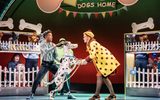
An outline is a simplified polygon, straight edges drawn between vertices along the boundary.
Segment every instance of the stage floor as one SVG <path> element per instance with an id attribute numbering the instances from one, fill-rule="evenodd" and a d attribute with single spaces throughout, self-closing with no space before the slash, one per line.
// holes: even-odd
<path id="1" fill-rule="evenodd" d="M 136 97 L 124 96 L 124 94 L 117 94 L 117 100 L 156 100 L 159 98 L 155 98 L 151 97 L 153 98 L 149 97 Z M 0 100 L 26 100 L 27 96 L 2 96 L 1 95 Z M 93 95 L 94 94 L 80 93 L 74 93 L 72 94 L 78 98 L 75 100 L 88 100 L 89 97 Z M 47 96 L 35 96 L 33 100 L 49 100 L 49 95 L 45 95 Z M 67 100 L 67 96 L 61 96 L 57 95 L 54 100 Z M 108 95 L 104 94 L 101 94 L 101 100 L 105 100 L 103 99 Z"/>

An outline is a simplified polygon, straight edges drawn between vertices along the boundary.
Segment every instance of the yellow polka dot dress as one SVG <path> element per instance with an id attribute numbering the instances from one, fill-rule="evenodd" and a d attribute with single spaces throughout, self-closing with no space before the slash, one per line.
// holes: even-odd
<path id="1" fill-rule="evenodd" d="M 115 71 L 115 70 L 120 64 L 108 49 L 107 49 L 101 45 L 96 41 L 92 41 L 87 49 L 88 49 L 89 53 L 89 57 L 93 60 L 93 62 L 97 68 L 98 71 L 105 77 L 109 75 L 114 71 Z"/>

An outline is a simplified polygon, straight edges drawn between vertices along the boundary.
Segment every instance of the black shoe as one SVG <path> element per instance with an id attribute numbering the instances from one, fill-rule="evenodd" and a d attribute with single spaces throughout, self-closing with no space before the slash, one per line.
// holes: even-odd
<path id="1" fill-rule="evenodd" d="M 71 94 L 69 94 L 68 97 L 68 99 L 76 99 L 76 97 Z"/>
<path id="2" fill-rule="evenodd" d="M 34 94 L 31 94 L 30 96 L 25 99 L 27 100 L 33 100 L 34 96 Z"/>

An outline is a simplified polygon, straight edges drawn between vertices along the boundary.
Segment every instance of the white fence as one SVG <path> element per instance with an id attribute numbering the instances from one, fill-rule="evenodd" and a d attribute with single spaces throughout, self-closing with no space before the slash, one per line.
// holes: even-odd
<path id="1" fill-rule="evenodd" d="M 139 67 L 137 71 L 135 67 L 133 70 L 133 74 L 130 69 L 127 70 L 126 77 L 126 87 L 131 87 L 146 88 L 160 88 L 160 71 L 159 73 L 158 69 L 145 69 L 147 70 L 143 69 L 145 68 L 141 69 Z"/>
<path id="2" fill-rule="evenodd" d="M 125 51 L 129 51 L 127 52 L 132 51 L 149 51 L 154 50 L 152 51 L 156 50 L 154 51 L 159 50 L 160 50 L 160 42 L 158 41 L 149 41 L 147 42 L 137 42 L 129 43 L 125 43 Z"/>
<path id="3" fill-rule="evenodd" d="M 20 42 L 16 41 L 18 42 L 14 42 L 8 41 L 10 42 L 6 41 L 0 41 L 0 49 L 4 51 L 18 51 L 33 52 L 40 52 L 40 47 L 39 43 L 35 43 L 25 42 Z"/>
<path id="4" fill-rule="evenodd" d="M 26 72 L 25 69 L 21 70 L 16 70 L 15 68 L 13 72 L 10 67 L 9 70 L 5 67 L 4 67 L 2 71 L 2 66 L 0 66 L 0 88 L 3 87 L 31 87 L 34 81 L 36 73 L 37 74 L 39 70 L 38 66 L 36 70 L 35 70 L 33 67 L 31 72 L 29 68 L 28 69 Z M 3 75 L 4 77 L 1 76 Z"/>

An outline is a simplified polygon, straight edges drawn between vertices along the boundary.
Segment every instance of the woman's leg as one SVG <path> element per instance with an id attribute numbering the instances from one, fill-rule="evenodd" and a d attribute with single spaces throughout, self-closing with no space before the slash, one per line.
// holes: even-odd
<path id="1" fill-rule="evenodd" d="M 96 88 L 95 94 L 90 98 L 88 99 L 91 100 L 100 100 L 100 96 L 99 96 L 102 85 L 103 79 L 102 81 L 102 76 L 101 75 L 97 75 L 97 79 Z"/>
<path id="2" fill-rule="evenodd" d="M 105 83 L 109 90 L 110 94 L 111 95 L 113 95 L 111 96 L 115 95 L 115 93 L 111 82 L 108 77 L 107 78 L 103 78 L 104 83 Z"/>
<path id="3" fill-rule="evenodd" d="M 97 76 L 97 77 L 96 90 L 95 95 L 99 95 L 100 93 L 100 92 L 102 85 L 103 79 L 102 81 L 102 76 Z"/>

